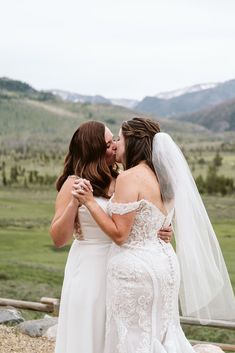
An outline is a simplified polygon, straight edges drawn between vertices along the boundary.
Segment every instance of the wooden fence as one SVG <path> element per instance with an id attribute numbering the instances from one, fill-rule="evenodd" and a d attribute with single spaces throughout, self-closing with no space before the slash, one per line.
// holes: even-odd
<path id="1" fill-rule="evenodd" d="M 40 302 L 34 302 L 18 300 L 4 298 L 0 298 L 0 306 L 11 306 L 17 308 L 38 311 L 43 312 L 50 313 L 58 317 L 59 309 L 59 303 L 60 303 L 59 299 L 44 297 L 40 299 Z M 207 320 L 198 320 L 194 318 L 184 317 L 180 317 L 181 324 L 193 325 L 210 327 L 228 329 L 235 330 L 235 322 L 226 321 L 220 320 L 214 320 L 207 323 Z M 211 344 L 219 346 L 223 350 L 230 352 L 235 352 L 235 344 L 225 344 L 221 343 L 200 341 L 190 340 L 191 344 Z"/>

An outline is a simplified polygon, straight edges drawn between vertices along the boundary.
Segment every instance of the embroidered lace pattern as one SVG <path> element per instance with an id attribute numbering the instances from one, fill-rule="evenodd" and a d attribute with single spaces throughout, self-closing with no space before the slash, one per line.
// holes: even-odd
<path id="1" fill-rule="evenodd" d="M 164 242 L 157 237 L 157 230 L 160 229 L 166 217 L 155 205 L 145 200 L 125 204 L 115 203 L 110 200 L 108 204 L 108 213 L 124 214 L 135 211 L 135 219 L 128 239 L 122 247 L 113 245 L 107 267 L 107 308 L 106 331 L 106 343 L 110 345 L 112 340 L 114 353 L 129 353 L 128 347 L 134 345 L 133 351 L 137 353 L 150 353 L 154 340 L 163 340 L 169 327 L 173 328 L 179 325 L 178 302 L 179 274 L 179 269 L 177 259 L 174 251 L 171 245 Z"/>

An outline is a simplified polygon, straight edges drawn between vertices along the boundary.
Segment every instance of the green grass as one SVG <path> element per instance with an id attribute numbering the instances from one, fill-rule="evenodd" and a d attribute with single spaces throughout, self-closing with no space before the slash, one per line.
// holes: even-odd
<path id="1" fill-rule="evenodd" d="M 49 284 L 54 288 L 60 284 L 58 278 L 62 281 L 64 265 L 66 260 L 68 248 L 62 249 L 55 249 L 50 238 L 48 230 L 54 211 L 54 201 L 57 193 L 52 188 L 44 187 L 39 188 L 27 189 L 8 188 L 1 191 L 1 201 L 0 208 L 1 212 L 0 223 L 0 278 L 2 278 L 1 289 L 5 288 L 5 292 L 9 295 L 11 294 L 11 289 L 7 290 L 7 280 L 32 281 Z M 213 224 L 225 258 L 234 288 L 235 288 L 235 259 L 233 255 L 233 250 L 235 247 L 235 221 L 233 217 L 235 213 L 235 205 L 233 197 L 224 197 L 208 196 L 203 198 Z M 47 293 L 39 293 L 33 297 L 28 294 L 28 299 L 36 300 L 41 295 L 47 295 Z M 4 282 L 4 276 L 7 278 Z M 57 293 L 60 293 L 57 287 Z M 21 297 L 19 292 L 18 298 Z"/>
<path id="2" fill-rule="evenodd" d="M 53 245 L 48 232 L 49 227 L 54 211 L 54 201 L 56 193 L 52 190 L 38 189 L 22 190 L 13 188 L 1 192 L 0 244 L 0 279 L 1 287 L 0 292 L 2 297 L 14 298 L 32 300 L 39 300 L 41 296 L 54 296 L 59 297 L 62 283 L 64 266 L 67 255 L 68 247 L 57 250 Z"/>
<path id="3" fill-rule="evenodd" d="M 202 151 L 202 153 L 200 154 L 196 152 L 190 152 L 186 154 L 189 156 L 189 161 L 191 169 L 193 172 L 194 178 L 201 174 L 205 179 L 207 172 L 209 163 L 210 164 L 211 163 L 215 156 L 215 151 Z M 233 178 L 235 182 L 235 153 L 229 152 L 220 152 L 221 157 L 223 158 L 222 160 L 222 164 L 218 169 L 218 175 L 223 175 L 227 177 L 232 178 Z M 197 162 L 201 158 L 205 159 L 205 164 L 201 164 Z"/>
<path id="4" fill-rule="evenodd" d="M 0 297 L 37 301 L 43 296 L 52 297 L 60 297 L 64 268 L 69 248 L 69 246 L 62 249 L 55 249 L 49 235 L 48 229 L 54 212 L 54 202 L 56 194 L 52 187 L 40 187 L 25 190 L 11 187 L 13 188 L 3 188 L 0 193 L 0 209 L 1 213 L 0 222 Z M 235 258 L 233 254 L 235 247 L 235 221 L 233 217 L 235 213 L 235 205 L 233 197 L 224 197 L 206 196 L 204 200 L 219 240 L 229 272 L 233 287 L 235 290 Z M 228 330 L 221 330 L 202 327 L 196 327 L 184 325 L 184 330 L 188 338 L 231 343 L 235 340 L 234 334 Z M 40 317 L 44 314 L 25 311 L 24 314 L 27 319 Z"/>

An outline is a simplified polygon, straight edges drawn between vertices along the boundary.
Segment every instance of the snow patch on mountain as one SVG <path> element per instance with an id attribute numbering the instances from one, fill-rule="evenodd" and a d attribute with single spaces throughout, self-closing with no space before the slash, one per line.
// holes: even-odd
<path id="1" fill-rule="evenodd" d="M 111 98 L 110 100 L 113 105 L 121 106 L 129 109 L 133 109 L 138 103 L 138 100 L 128 99 L 119 99 Z"/>
<path id="2" fill-rule="evenodd" d="M 188 87 L 180 89 L 165 92 L 161 92 L 154 96 L 160 99 L 169 99 L 180 96 L 184 94 L 196 92 L 200 91 L 217 87 L 220 84 L 218 83 L 205 83 L 201 84 L 198 84 Z"/>
<path id="3" fill-rule="evenodd" d="M 55 89 L 50 90 L 51 93 L 58 96 L 65 101 L 67 101 L 77 103 L 82 103 L 101 104 L 111 104 L 110 100 L 107 99 L 102 96 L 98 95 L 93 96 L 89 95 L 82 95 L 77 93 L 61 90 Z"/>

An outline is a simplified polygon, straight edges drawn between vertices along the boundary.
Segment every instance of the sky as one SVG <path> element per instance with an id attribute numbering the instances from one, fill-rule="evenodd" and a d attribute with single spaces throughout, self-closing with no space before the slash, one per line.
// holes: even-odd
<path id="1" fill-rule="evenodd" d="M 7 77 L 21 80 L 30 84 L 37 89 L 60 89 L 90 95 L 100 94 L 108 98 L 127 98 L 139 100 L 148 95 L 152 96 L 158 93 L 207 82 L 221 82 L 235 78 L 235 0 L 82 0 L 6 0 L 0 0 L 0 77 Z"/>

